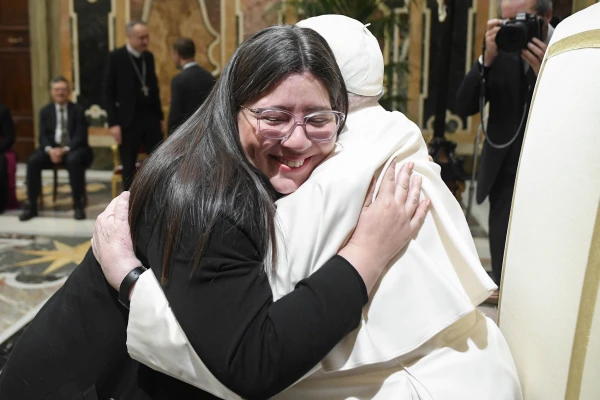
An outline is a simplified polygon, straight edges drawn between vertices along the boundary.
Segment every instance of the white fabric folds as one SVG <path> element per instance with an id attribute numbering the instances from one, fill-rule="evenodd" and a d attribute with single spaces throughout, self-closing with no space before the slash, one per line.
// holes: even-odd
<path id="1" fill-rule="evenodd" d="M 292 291 L 297 282 L 311 274 L 339 251 L 356 225 L 371 178 L 396 158 L 398 171 L 405 162 L 415 162 L 414 173 L 423 176 L 423 194 L 431 200 L 431 211 L 418 235 L 392 262 L 364 310 L 361 326 L 337 345 L 321 364 L 325 371 L 339 371 L 386 361 L 410 352 L 466 314 L 488 297 L 496 287 L 481 265 L 471 234 L 460 206 L 441 179 L 439 165 L 429 162 L 426 145 L 418 127 L 400 112 L 387 112 L 378 104 L 349 113 L 347 123 L 347 131 L 340 136 L 337 153 L 324 162 L 295 193 L 277 202 L 277 214 L 281 235 L 278 239 L 280 255 L 276 278 L 272 283 L 275 300 Z M 376 192 L 383 176 L 378 176 Z"/>
<path id="2" fill-rule="evenodd" d="M 423 194 L 432 201 L 431 211 L 418 235 L 393 261 L 372 293 L 370 303 L 364 308 L 361 326 L 339 343 L 306 378 L 288 390 L 301 398 L 315 398 L 317 389 L 324 399 L 344 381 L 361 385 L 360 393 L 379 392 L 377 399 L 402 399 L 414 390 L 420 394 L 429 392 L 448 393 L 447 399 L 468 399 L 509 400 L 520 399 L 520 389 L 511 355 L 497 327 L 474 310 L 496 287 L 482 267 L 461 208 L 440 177 L 439 166 L 428 161 L 427 149 L 418 127 L 399 112 L 388 112 L 375 103 L 349 114 L 345 131 L 341 136 L 334 154 L 318 167 L 297 192 L 278 201 L 277 220 L 280 230 L 278 239 L 280 259 L 272 286 L 274 298 L 278 299 L 293 290 L 295 284 L 311 274 L 335 254 L 349 237 L 356 224 L 371 178 L 379 174 L 395 157 L 398 161 L 398 167 L 409 161 L 415 162 L 414 173 L 423 176 Z M 226 399 L 236 399 L 220 382 L 197 366 L 202 363 L 185 338 L 172 312 L 164 303 L 164 295 L 156 279 L 140 279 L 133 293 L 128 329 L 128 349 L 133 358 L 147 365 Z M 428 387 L 422 392 L 403 368 L 398 367 L 397 357 L 402 357 L 423 372 Z M 504 388 L 489 396 L 484 382 L 494 382 Z M 350 393 L 340 392 L 335 398 L 369 398 Z M 444 339 L 453 335 L 452 341 L 464 341 L 465 345 L 456 348 Z M 465 324 L 471 324 L 477 333 L 464 329 Z M 164 332 L 147 336 L 147 331 Z M 276 397 L 286 398 L 287 391 Z M 451 386 L 456 394 L 449 396 Z"/>

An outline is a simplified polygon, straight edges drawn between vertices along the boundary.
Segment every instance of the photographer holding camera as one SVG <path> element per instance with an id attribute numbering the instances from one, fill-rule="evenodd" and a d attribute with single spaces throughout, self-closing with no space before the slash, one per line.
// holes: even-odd
<path id="1" fill-rule="evenodd" d="M 501 0 L 499 10 L 501 18 L 488 20 L 482 54 L 465 77 L 457 93 L 455 112 L 463 118 L 483 111 L 485 104 L 489 101 L 489 115 L 478 174 L 476 200 L 480 204 L 489 196 L 490 203 L 489 226 L 489 236 L 493 276 L 499 286 L 501 278 L 504 248 L 517 169 L 529 107 L 538 73 L 553 30 L 549 23 L 552 16 L 552 0 Z"/>

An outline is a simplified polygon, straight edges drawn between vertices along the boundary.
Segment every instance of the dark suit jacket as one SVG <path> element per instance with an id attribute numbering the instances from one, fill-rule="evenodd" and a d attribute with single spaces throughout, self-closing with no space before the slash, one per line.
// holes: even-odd
<path id="1" fill-rule="evenodd" d="M 214 77 L 207 71 L 198 65 L 194 65 L 183 70 L 171 80 L 171 101 L 168 122 L 168 131 L 171 133 L 199 108 L 203 103 L 214 85 L 215 81 Z"/>
<path id="2" fill-rule="evenodd" d="M 129 58 L 127 47 L 122 47 L 115 50 L 109 54 L 106 69 L 104 88 L 105 106 L 108 116 L 108 122 L 109 126 L 119 125 L 123 128 L 127 128 L 131 123 L 133 119 L 135 110 L 137 93 L 136 92 L 136 82 L 139 78 L 137 76 Z M 146 82 L 149 89 L 152 107 L 160 121 L 164 119 L 160 101 L 158 83 L 155 68 L 154 58 L 151 52 L 146 51 L 141 55 L 146 63 Z"/>
<path id="3" fill-rule="evenodd" d="M 72 151 L 82 148 L 89 148 L 88 141 L 88 125 L 84 115 L 84 111 L 82 106 L 69 102 L 67 106 L 67 130 L 70 140 L 69 146 Z M 40 110 L 39 129 L 39 144 L 42 149 L 48 146 L 53 147 L 60 147 L 60 143 L 55 142 L 55 134 L 57 123 L 57 119 L 55 103 L 51 102 L 45 106 Z"/>
<path id="4" fill-rule="evenodd" d="M 3 153 L 9 150 L 14 143 L 15 139 L 15 130 L 10 111 L 6 105 L 0 103 L 0 153 Z"/>
<path id="5" fill-rule="evenodd" d="M 487 79 L 485 91 L 485 101 L 490 103 L 489 108 L 489 116 L 486 132 L 488 137 L 496 144 L 508 143 L 517 132 L 524 112 L 524 105 L 530 101 L 532 91 L 535 85 L 535 76 L 530 69 L 526 75 L 523 71 L 523 65 L 518 55 L 499 53 L 486 73 Z M 512 172 L 516 172 L 527 116 L 514 143 L 505 149 L 494 149 L 486 140 L 483 146 L 478 174 L 477 203 L 483 202 L 489 193 L 501 169 Z M 465 117 L 480 112 L 480 72 L 482 67 L 477 60 L 465 77 L 457 93 L 455 109 L 456 114 Z"/>

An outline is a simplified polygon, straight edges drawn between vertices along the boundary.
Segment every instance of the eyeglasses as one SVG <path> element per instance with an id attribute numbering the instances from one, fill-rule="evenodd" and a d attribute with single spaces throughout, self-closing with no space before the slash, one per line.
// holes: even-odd
<path id="1" fill-rule="evenodd" d="M 307 137 L 314 141 L 327 141 L 335 137 L 345 117 L 344 113 L 337 111 L 318 111 L 302 117 L 302 121 L 297 121 L 294 115 L 289 111 L 274 108 L 256 109 L 252 109 L 242 106 L 240 107 L 253 113 L 257 120 L 257 127 L 258 133 L 266 139 L 282 140 L 287 140 L 291 135 L 297 125 L 301 125 Z"/>

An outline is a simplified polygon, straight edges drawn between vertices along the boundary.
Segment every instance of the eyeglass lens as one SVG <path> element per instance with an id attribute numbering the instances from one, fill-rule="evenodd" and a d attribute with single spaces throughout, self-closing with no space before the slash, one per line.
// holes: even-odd
<path id="1" fill-rule="evenodd" d="M 263 110 L 257 115 L 258 119 L 258 126 L 260 134 L 267 138 L 279 139 L 288 135 L 295 126 L 296 121 L 294 116 L 285 112 L 278 110 Z M 339 126 L 339 115 L 333 112 L 324 111 L 313 114 L 305 120 L 305 132 L 311 139 L 318 140 L 326 140 L 332 138 L 335 134 Z"/>

